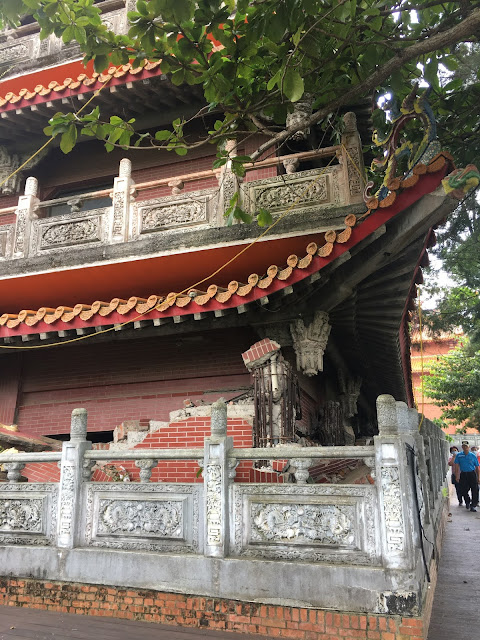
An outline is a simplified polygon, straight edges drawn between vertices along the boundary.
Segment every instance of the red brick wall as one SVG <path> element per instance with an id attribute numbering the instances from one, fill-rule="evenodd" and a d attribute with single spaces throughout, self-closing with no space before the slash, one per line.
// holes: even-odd
<path id="1" fill-rule="evenodd" d="M 134 449 L 157 448 L 204 448 L 204 438 L 210 434 L 210 417 L 191 417 L 185 420 L 171 423 L 168 427 L 147 435 L 144 441 L 135 446 Z M 197 475 L 199 468 L 198 461 L 159 461 L 158 465 L 152 471 L 151 482 L 203 482 L 203 478 Z M 22 473 L 31 482 L 59 482 L 60 474 L 57 463 L 36 463 L 27 465 Z M 234 446 L 239 448 L 252 446 L 252 426 L 242 419 L 228 418 L 227 434 L 233 437 Z M 236 482 L 249 482 L 252 478 L 252 462 L 244 461 L 237 466 Z M 135 465 L 134 461 L 124 461 L 119 454 L 118 460 L 110 463 L 124 468 L 128 473 L 132 481 L 139 481 L 139 470 Z M 93 472 L 92 481 L 108 482 L 113 478 L 100 469 Z M 270 481 L 269 478 L 262 481 Z"/>
<path id="2" fill-rule="evenodd" d="M 0 604 L 11 606 L 137 620 L 214 630 L 222 630 L 261 635 L 270 638 L 289 638 L 295 640 L 339 640 L 343 638 L 355 638 L 361 640 L 425 640 L 427 632 L 423 618 L 379 615 L 359 615 L 348 612 L 286 606 L 277 606 L 223 599 L 168 593 L 151 590 L 41 581 L 30 579 L 2 578 L 0 582 Z"/>
<path id="3" fill-rule="evenodd" d="M 137 445 L 134 449 L 157 448 L 203 448 L 205 437 L 210 435 L 210 417 L 191 417 L 185 420 L 170 423 L 168 427 L 147 435 L 144 441 Z M 199 467 L 198 461 L 159 461 L 158 465 L 152 471 L 151 482 L 203 482 L 203 478 L 197 474 Z M 227 434 L 233 437 L 234 447 L 252 447 L 252 428 L 250 424 L 241 419 L 229 418 L 227 425 Z M 250 472 L 253 464 L 247 461 L 239 464 L 236 477 L 237 482 L 250 482 Z M 139 470 L 133 461 L 122 461 L 120 456 L 117 464 L 125 468 L 133 481 L 139 481 Z M 101 471 L 94 471 L 93 481 L 108 481 L 112 480 Z"/>
<path id="4" fill-rule="evenodd" d="M 249 330 L 237 330 L 234 334 L 227 331 L 217 331 L 199 335 L 192 338 L 170 337 L 85 345 L 80 348 L 47 350 L 24 354 L 23 388 L 18 403 L 18 422 L 20 430 L 37 435 L 49 435 L 69 432 L 71 411 L 77 407 L 85 407 L 88 412 L 88 431 L 112 430 L 124 420 L 159 420 L 168 421 L 170 412 L 182 408 L 184 399 L 189 397 L 195 404 L 210 403 L 223 395 L 227 400 L 239 394 L 237 390 L 250 385 L 250 377 L 243 364 L 241 354 L 253 341 Z"/>

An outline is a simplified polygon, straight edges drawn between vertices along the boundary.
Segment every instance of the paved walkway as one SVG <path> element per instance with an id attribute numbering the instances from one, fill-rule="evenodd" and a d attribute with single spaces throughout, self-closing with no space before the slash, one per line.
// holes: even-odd
<path id="1" fill-rule="evenodd" d="M 440 563 L 428 640 L 472 640 L 479 637 L 480 621 L 480 510 L 476 513 L 469 512 L 463 507 L 459 507 L 455 492 L 450 492 L 451 515 L 448 519 Z"/>
<path id="2" fill-rule="evenodd" d="M 139 640 L 262 640 L 262 637 L 230 632 L 211 631 L 202 629 L 193 629 L 155 623 L 138 622 L 121 619 L 117 619 L 61 613 L 23 608 L 0 606 L 0 640 Z"/>

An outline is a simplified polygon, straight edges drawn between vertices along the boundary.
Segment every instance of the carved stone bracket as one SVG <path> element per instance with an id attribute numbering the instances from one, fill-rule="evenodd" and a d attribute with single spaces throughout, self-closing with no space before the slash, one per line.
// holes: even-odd
<path id="1" fill-rule="evenodd" d="M 12 176 L 11 175 L 20 165 L 20 161 L 18 155 L 10 155 L 6 147 L 0 146 L 0 183 L 4 183 L 0 187 L 0 194 L 5 195 L 12 195 L 18 193 L 23 173 L 19 172 Z"/>
<path id="2" fill-rule="evenodd" d="M 145 459 L 143 460 L 139 460 L 135 461 L 135 466 L 140 469 L 140 482 L 149 482 L 152 474 L 152 470 L 157 466 L 158 462 L 157 460 L 149 459 Z"/>
<path id="3" fill-rule="evenodd" d="M 294 349 L 297 357 L 297 368 L 308 376 L 315 376 L 319 371 L 323 371 L 323 358 L 331 328 L 328 314 L 320 311 L 316 312 L 313 320 L 307 327 L 302 319 L 298 319 L 290 324 L 290 331 L 292 335 L 294 345 Z"/>

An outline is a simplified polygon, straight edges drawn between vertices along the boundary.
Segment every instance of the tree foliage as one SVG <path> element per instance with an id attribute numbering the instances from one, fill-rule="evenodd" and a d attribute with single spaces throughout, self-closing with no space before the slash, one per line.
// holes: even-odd
<path id="1" fill-rule="evenodd" d="M 480 431 L 480 350 L 475 348 L 471 343 L 467 343 L 443 357 L 430 368 L 430 375 L 424 376 L 424 388 L 427 395 L 434 400 L 436 404 L 442 408 L 442 419 L 452 425 L 465 428 L 474 428 Z"/>
<path id="2" fill-rule="evenodd" d="M 203 90 L 206 112 L 219 113 L 215 126 L 200 140 L 190 141 L 185 121 L 178 120 L 149 139 L 137 134 L 134 127 L 117 118 L 106 123 L 83 116 L 73 121 L 61 113 L 53 118 L 47 133 L 64 137 L 63 147 L 66 152 L 75 144 L 77 133 L 96 136 L 106 141 L 107 150 L 115 145 L 126 146 L 156 145 L 184 155 L 191 147 L 214 142 L 219 150 L 219 163 L 227 161 L 222 146 L 226 139 L 260 132 L 267 137 L 251 155 L 253 161 L 267 150 L 279 146 L 300 129 L 320 123 L 343 107 L 361 98 L 392 90 L 401 98 L 410 91 L 412 80 L 422 79 L 432 86 L 436 99 L 447 111 L 466 82 L 441 83 L 439 70 L 456 69 L 459 43 L 477 42 L 480 25 L 479 0 L 465 0 L 458 2 L 413 2 L 402 0 L 137 0 L 135 11 L 128 12 L 130 27 L 127 35 L 116 35 L 102 23 L 100 9 L 92 0 L 3 0 L 0 4 L 0 20 L 12 26 L 25 14 L 32 15 L 40 23 L 42 39 L 53 33 L 65 42 L 77 41 L 85 55 L 85 61 L 93 60 L 97 71 L 103 70 L 110 64 L 124 64 L 133 59 L 136 65 L 149 60 L 162 60 L 161 69 L 175 85 L 199 85 Z M 312 112 L 295 124 L 287 125 L 287 114 L 307 95 L 313 96 Z M 458 124 L 445 120 L 446 137 L 458 142 Z M 240 173 L 243 162 L 237 162 Z M 475 73 L 474 86 L 479 84 Z"/>

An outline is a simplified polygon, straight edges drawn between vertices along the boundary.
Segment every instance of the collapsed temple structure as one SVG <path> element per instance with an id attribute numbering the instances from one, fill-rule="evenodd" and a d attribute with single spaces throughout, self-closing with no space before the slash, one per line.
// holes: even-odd
<path id="1" fill-rule="evenodd" d="M 435 226 L 454 209 L 455 199 L 479 180 L 474 166 L 459 171 L 437 142 L 431 113 L 424 97 L 412 98 L 392 124 L 394 140 L 405 121 L 419 115 L 426 132 L 408 172 L 397 174 L 395 148 L 388 158 L 387 178 L 376 194 L 365 193 L 361 135 L 368 130 L 368 113 L 358 104 L 345 114 L 342 144 L 310 150 L 307 132 L 291 153 L 280 150 L 249 167 L 242 183 L 227 166 L 213 172 L 211 149 L 199 148 L 183 158 L 160 151 L 105 152 L 98 141 L 85 138 L 67 157 L 52 143 L 20 171 L 14 172 L 44 143 L 43 126 L 58 111 L 76 111 L 94 94 L 103 114 L 135 117 L 140 132 L 168 125 L 174 115 L 192 117 L 203 103 L 194 87 L 175 87 L 162 75 L 160 63 L 110 68 L 100 75 L 82 66 L 77 48 L 52 37 L 40 42 L 36 24 L 0 36 L 0 199 L 0 421 L 46 445 L 0 456 L 9 478 L 0 488 L 0 548 L 3 601 L 79 611 L 315 640 L 352 630 L 366 639 L 367 627 L 410 639 L 425 638 L 445 502 L 441 492 L 446 471 L 444 435 L 414 409 L 409 349 L 409 315 Z M 225 226 L 224 214 L 234 193 L 252 215 L 263 207 L 273 214 L 275 225 L 263 236 L 257 224 Z M 105 0 L 104 19 L 116 30 L 126 29 L 125 2 Z M 231 154 L 248 155 L 260 140 L 231 141 Z M 192 120 L 192 136 L 210 124 L 201 118 Z M 95 600 L 80 597 L 91 588 Z"/>

